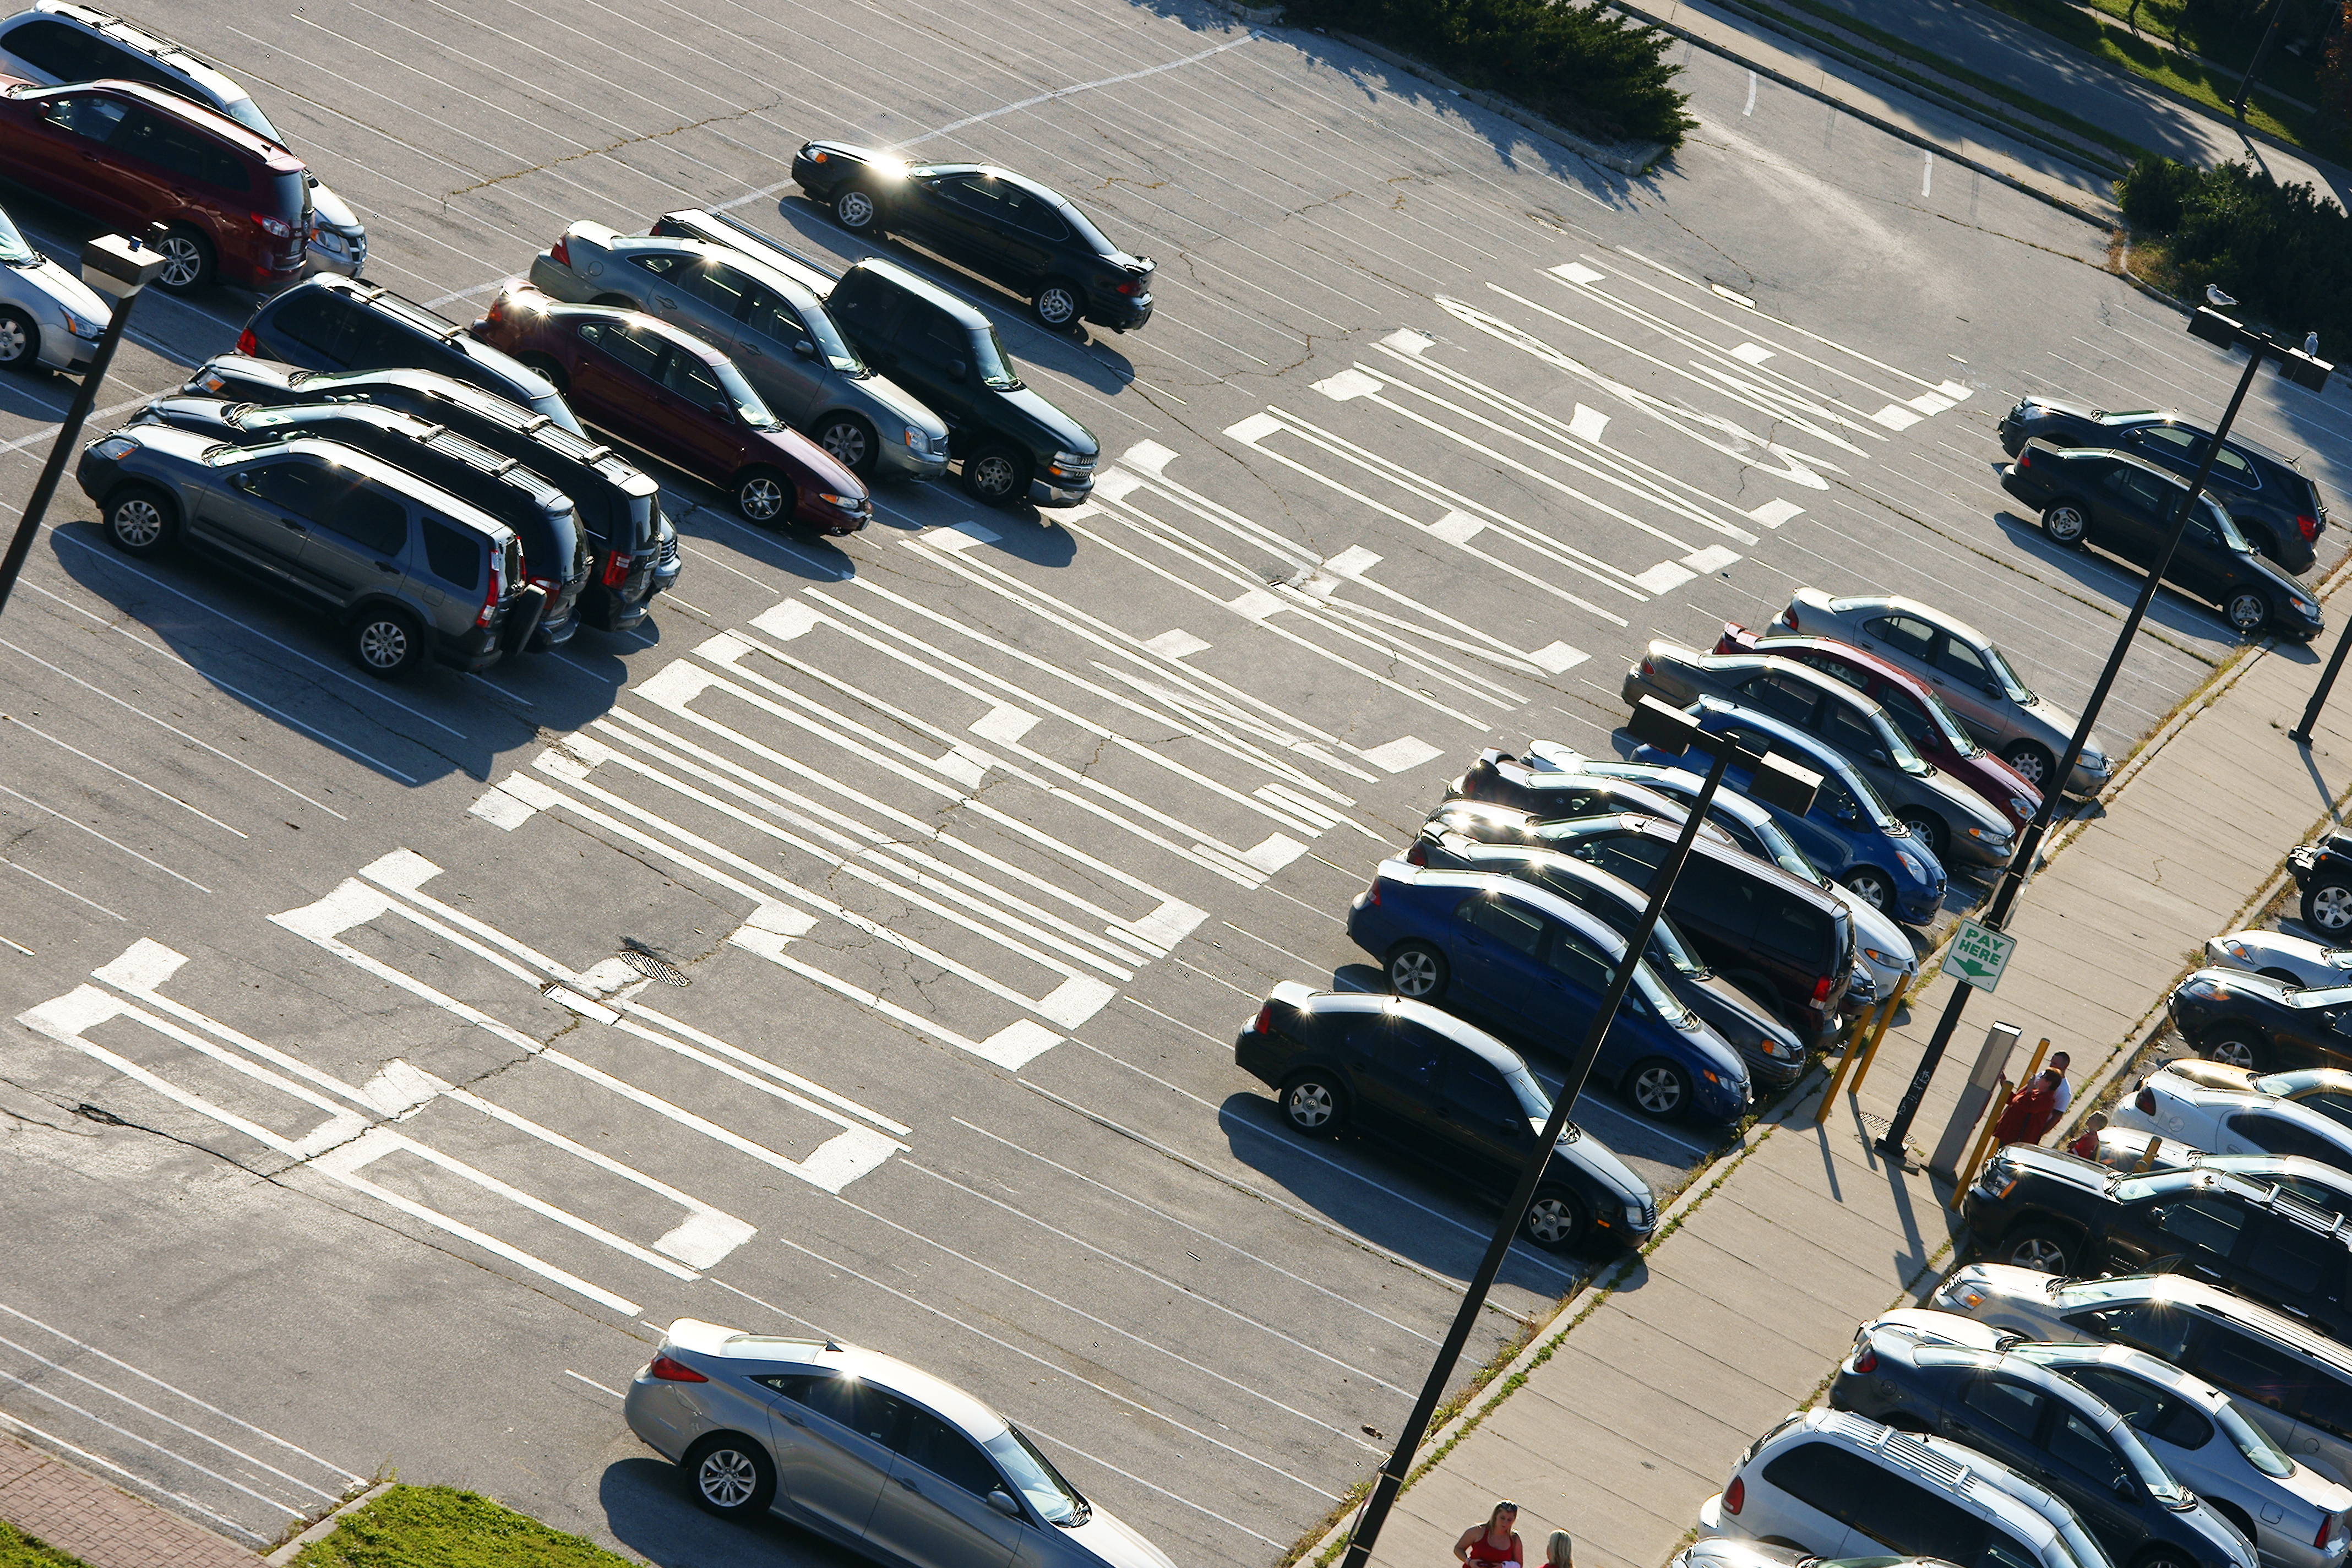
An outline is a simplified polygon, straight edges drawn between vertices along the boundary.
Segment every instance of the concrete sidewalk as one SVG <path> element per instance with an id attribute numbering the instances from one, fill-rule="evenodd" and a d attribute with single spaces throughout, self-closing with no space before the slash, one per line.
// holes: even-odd
<path id="1" fill-rule="evenodd" d="M 1374 1555 L 1379 1563 L 1429 1568 L 1501 1497 L 1518 1500 L 1530 1552 L 1554 1527 L 1573 1533 L 1580 1563 L 1657 1568 L 1753 1438 L 1820 1392 L 1859 1323 L 1921 1287 L 1948 1264 L 1947 1188 L 1885 1161 L 1870 1147 L 1902 1093 L 1953 983 L 1938 978 L 1887 1037 L 1868 1080 L 1815 1129 L 1818 1088 L 1683 1205 L 1680 1224 L 1598 1300 L 1575 1301 L 1517 1390 L 1475 1405 L 1436 1466 L 1404 1493 Z M 2204 939 L 2241 920 L 2274 880 L 2284 857 L 2352 790 L 2352 689 L 2345 691 L 2307 752 L 2286 739 L 2317 674 L 2311 650 L 2290 647 L 2255 651 L 2132 759 L 2104 807 L 2063 841 L 2025 893 L 2009 929 L 2021 940 L 1996 996 L 1976 997 L 1910 1136 L 1915 1149 L 1933 1148 L 1987 1027 L 2004 1019 L 2024 1030 L 2019 1059 L 2042 1035 L 2074 1055 L 2084 1105 L 2100 1068 L 2118 1067 Z M 2352 592 L 2333 598 L 2336 617 L 2352 609 Z"/>
<path id="2" fill-rule="evenodd" d="M 95 1568 L 263 1568 L 263 1559 L 214 1533 L 95 1479 L 80 1469 L 15 1440 L 0 1436 L 0 1518 L 23 1532 Z"/>

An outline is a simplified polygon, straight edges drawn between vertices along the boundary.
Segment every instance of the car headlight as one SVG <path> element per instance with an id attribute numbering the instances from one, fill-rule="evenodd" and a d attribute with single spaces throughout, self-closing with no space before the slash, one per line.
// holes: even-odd
<path id="1" fill-rule="evenodd" d="M 2316 614 L 2319 608 L 2315 602 L 2301 595 L 2290 595 L 2290 601 L 2295 609 L 2305 614 Z"/>
<path id="2" fill-rule="evenodd" d="M 864 498 L 820 491 L 818 498 L 822 502 L 842 510 L 855 512 L 863 510 L 867 504 Z"/>
<path id="3" fill-rule="evenodd" d="M 1797 1048 L 1785 1042 L 1769 1036 L 1759 1037 L 1759 1042 L 1763 1053 L 1777 1059 L 1788 1060 L 1797 1059 L 1799 1052 Z"/>
<path id="4" fill-rule="evenodd" d="M 2179 987 L 2178 994 L 2200 1000 L 2209 999 L 2217 994 L 2220 988 L 2211 979 L 2202 976 L 2193 976 Z"/>
<path id="5" fill-rule="evenodd" d="M 111 461 L 118 461 L 139 449 L 139 442 L 126 436 L 119 433 L 108 437 L 97 443 L 89 449 L 92 455 Z"/>
<path id="6" fill-rule="evenodd" d="M 2078 765 L 2093 773 L 2105 773 L 2109 770 L 2109 761 L 2101 751 L 2086 746 L 2079 755 Z"/>
<path id="7" fill-rule="evenodd" d="M 2012 797 L 2009 803 L 2010 808 L 2016 816 L 2022 820 L 2032 820 L 2037 809 L 2021 797 Z"/>
<path id="8" fill-rule="evenodd" d="M 1947 1288 L 1946 1294 L 1948 1300 L 1963 1310 L 1974 1310 L 1990 1300 L 1990 1293 L 1982 1288 L 1973 1283 L 1963 1283 Z"/>
<path id="9" fill-rule="evenodd" d="M 227 384 L 226 378 L 216 372 L 208 372 L 192 382 L 185 390 L 194 393 L 198 391 L 215 395 L 224 392 Z"/>
<path id="10" fill-rule="evenodd" d="M 2250 963 L 2253 962 L 2249 950 L 2242 942 L 2228 940 L 2216 943 L 2220 950 L 2239 962 Z"/>
<path id="11" fill-rule="evenodd" d="M 2011 834 L 2005 829 L 1970 826 L 1967 831 L 1970 837 L 1994 845 L 2007 845 L 2011 839 Z"/>
<path id="12" fill-rule="evenodd" d="M 1882 967 L 1901 969 L 1908 966 L 1912 961 L 1911 955 L 1896 956 L 1874 947 L 1864 946 L 1861 951 L 1870 962 Z"/>
<path id="13" fill-rule="evenodd" d="M 68 331 L 72 335 L 88 340 L 97 340 L 102 335 L 103 328 L 100 323 L 86 321 L 67 310 L 62 312 Z"/>
<path id="14" fill-rule="evenodd" d="M 1896 858 L 1904 868 L 1913 877 L 1925 880 L 1926 875 L 1923 865 L 1906 851 L 1898 849 L 1896 853 Z"/>
<path id="15" fill-rule="evenodd" d="M 918 452 L 928 451 L 931 443 L 927 434 L 919 428 L 909 426 L 904 429 L 904 441 L 906 446 Z"/>

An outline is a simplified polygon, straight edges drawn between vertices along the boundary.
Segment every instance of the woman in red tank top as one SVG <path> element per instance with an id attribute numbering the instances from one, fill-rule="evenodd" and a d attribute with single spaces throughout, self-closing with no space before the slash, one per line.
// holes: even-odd
<path id="1" fill-rule="evenodd" d="M 1518 1509 L 1514 1502 L 1501 1501 L 1496 1504 L 1486 1523 L 1465 1531 L 1454 1546 L 1454 1555 L 1460 1563 L 1487 1568 L 1520 1568 L 1524 1561 L 1520 1541 L 1515 1528 Z"/>

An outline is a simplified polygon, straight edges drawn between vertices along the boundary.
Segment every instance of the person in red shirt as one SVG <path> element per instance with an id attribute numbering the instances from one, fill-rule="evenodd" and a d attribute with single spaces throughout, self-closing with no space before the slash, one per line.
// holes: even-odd
<path id="1" fill-rule="evenodd" d="M 2108 1119 L 2104 1112 L 2094 1112 L 2083 1122 L 2080 1135 L 2067 1146 L 2069 1152 L 2085 1159 L 2096 1159 L 2100 1135 L 2108 1124 Z"/>
<path id="2" fill-rule="evenodd" d="M 1994 1127 L 1996 1143 L 2038 1143 L 2058 1120 L 2057 1089 L 2063 1077 L 2058 1069 L 2047 1068 L 2038 1073 L 2010 1098 Z"/>
<path id="3" fill-rule="evenodd" d="M 1515 1502 L 1498 1501 L 1485 1524 L 1465 1531 L 1453 1552 L 1460 1563 L 1488 1568 L 1519 1568 L 1524 1562 L 1521 1542 L 1515 1529 L 1518 1510 Z"/>

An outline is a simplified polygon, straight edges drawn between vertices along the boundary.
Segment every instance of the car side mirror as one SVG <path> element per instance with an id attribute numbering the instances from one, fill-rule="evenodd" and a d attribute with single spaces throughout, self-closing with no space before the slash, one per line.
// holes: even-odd
<path id="1" fill-rule="evenodd" d="M 997 1488 L 987 1493 L 986 1501 L 999 1512 L 1009 1518 L 1018 1520 L 1023 1517 L 1020 1507 L 1013 1498 L 1004 1489 Z"/>
<path id="2" fill-rule="evenodd" d="M 706 413 L 723 422 L 732 422 L 732 413 L 725 403 L 713 403 L 706 406 Z"/>
<path id="3" fill-rule="evenodd" d="M 950 380 L 960 384 L 965 381 L 969 373 L 968 362 L 959 359 L 947 361 L 946 369 Z"/>
<path id="4" fill-rule="evenodd" d="M 1872 764 L 1881 766 L 1892 766 L 1891 758 L 1884 749 L 1874 749 L 1866 754 L 1865 760 Z"/>
<path id="5" fill-rule="evenodd" d="M 1507 1117 L 1501 1119 L 1500 1129 L 1506 1136 L 1515 1137 L 1524 1135 L 1528 1130 L 1525 1122 L 1517 1119 Z"/>
<path id="6" fill-rule="evenodd" d="M 806 359 L 813 359 L 816 357 L 816 348 L 813 342 L 803 339 L 796 342 L 793 345 L 793 352 L 797 356 Z"/>
<path id="7" fill-rule="evenodd" d="M 2114 1491 L 2117 1498 L 2126 1503 L 2137 1503 L 2139 1500 L 2138 1490 L 2130 1479 L 2124 1477 L 2119 1477 L 2113 1482 Z"/>

